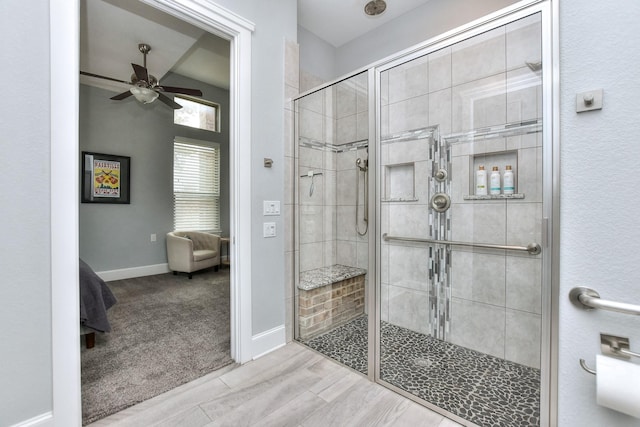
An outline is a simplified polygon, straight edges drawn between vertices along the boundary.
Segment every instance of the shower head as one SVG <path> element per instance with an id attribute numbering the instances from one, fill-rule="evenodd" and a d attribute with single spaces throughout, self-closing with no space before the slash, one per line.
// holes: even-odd
<path id="1" fill-rule="evenodd" d="M 371 0 L 365 5 L 364 10 L 365 13 L 370 16 L 376 16 L 382 14 L 386 9 L 386 2 L 383 0 Z"/>

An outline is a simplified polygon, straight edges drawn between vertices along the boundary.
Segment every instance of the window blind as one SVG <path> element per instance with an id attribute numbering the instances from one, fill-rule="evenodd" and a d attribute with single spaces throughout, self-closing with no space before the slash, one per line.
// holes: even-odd
<path id="1" fill-rule="evenodd" d="M 201 142 L 185 142 L 177 138 L 174 142 L 174 184 L 173 188 L 174 200 L 174 230 L 193 230 L 215 232 L 221 232 L 220 221 L 220 152 L 218 144 Z"/>

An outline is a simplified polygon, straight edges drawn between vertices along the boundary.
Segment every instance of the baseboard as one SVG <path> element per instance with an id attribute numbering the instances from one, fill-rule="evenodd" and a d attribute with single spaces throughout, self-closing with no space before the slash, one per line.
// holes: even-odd
<path id="1" fill-rule="evenodd" d="M 110 281 L 119 280 L 152 275 L 168 273 L 170 271 L 167 263 L 152 265 L 105 271 L 95 273 L 105 281 Z"/>
<path id="2" fill-rule="evenodd" d="M 34 427 L 39 426 L 37 427 L 48 425 L 53 425 L 53 416 L 52 412 L 47 412 L 27 420 L 18 423 L 11 426 L 12 427 Z"/>
<path id="3" fill-rule="evenodd" d="M 286 345 L 286 339 L 285 326 L 281 325 L 256 335 L 252 336 L 252 359 L 256 359 L 281 347 Z"/>

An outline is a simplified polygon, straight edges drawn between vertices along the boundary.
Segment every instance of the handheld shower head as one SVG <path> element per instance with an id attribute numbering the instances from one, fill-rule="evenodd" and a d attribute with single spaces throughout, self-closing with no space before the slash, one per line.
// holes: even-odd
<path id="1" fill-rule="evenodd" d="M 356 207 L 355 212 L 356 216 L 355 221 L 355 225 L 358 235 L 363 236 L 367 233 L 368 229 L 368 159 L 357 158 L 356 163 L 357 170 L 356 173 Z M 361 185 L 360 184 L 360 172 L 364 172 L 363 179 L 364 177 L 363 187 L 364 197 L 363 208 L 364 210 L 362 219 L 365 224 L 365 228 L 364 232 L 361 232 L 359 226 L 359 210 L 360 208 L 359 197 Z"/>
<path id="2" fill-rule="evenodd" d="M 365 172 L 367 172 L 368 168 L 368 159 L 363 159 L 359 158 L 356 160 L 356 164 L 360 171 Z"/>

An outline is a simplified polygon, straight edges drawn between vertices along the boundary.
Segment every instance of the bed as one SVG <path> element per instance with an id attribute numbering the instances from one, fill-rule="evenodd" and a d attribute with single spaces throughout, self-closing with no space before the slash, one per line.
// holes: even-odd
<path id="1" fill-rule="evenodd" d="M 86 348 L 92 348 L 95 344 L 95 332 L 110 332 L 111 328 L 106 311 L 113 306 L 117 301 L 115 297 L 107 285 L 93 270 L 93 269 L 80 258 L 79 264 L 80 300 L 80 314 L 81 334 L 85 336 Z"/>

